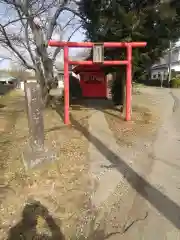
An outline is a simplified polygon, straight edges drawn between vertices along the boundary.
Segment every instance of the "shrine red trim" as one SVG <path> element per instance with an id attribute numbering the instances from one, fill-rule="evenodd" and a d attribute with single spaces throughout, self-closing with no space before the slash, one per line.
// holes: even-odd
<path id="1" fill-rule="evenodd" d="M 126 121 L 132 120 L 131 119 L 131 108 L 132 76 L 132 48 L 141 47 L 145 47 L 147 43 L 145 42 L 105 42 L 103 44 L 105 48 L 126 48 L 127 52 L 127 60 L 113 60 L 115 61 L 106 60 L 101 64 L 106 65 L 126 65 Z M 49 46 L 58 47 L 63 47 L 64 49 L 64 90 L 65 94 L 64 99 L 64 121 L 65 125 L 70 123 L 69 114 L 69 64 L 74 65 L 89 65 L 87 66 L 98 65 L 92 61 L 70 61 L 69 58 L 68 54 L 69 50 L 69 47 L 92 48 L 95 44 L 91 42 L 63 42 L 51 40 L 48 43 Z"/>

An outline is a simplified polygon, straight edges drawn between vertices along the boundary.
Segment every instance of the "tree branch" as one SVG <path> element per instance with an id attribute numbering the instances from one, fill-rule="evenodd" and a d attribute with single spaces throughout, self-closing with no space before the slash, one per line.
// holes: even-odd
<path id="1" fill-rule="evenodd" d="M 36 17 L 42 14 L 48 10 L 50 8 L 54 6 L 54 2 L 56 1 L 54 1 L 47 6 L 48 7 L 43 7 L 43 4 L 40 9 L 36 10 L 38 11 L 34 13 L 30 16 L 32 17 Z M 28 17 L 24 17 L 26 16 L 22 17 L 12 20 L 2 26 L 5 27 L 6 27 L 13 23 L 20 22 L 18 21 L 24 20 L 28 20 Z M 2 1 L 5 3 L 10 4 L 14 6 L 16 10 L 18 10 L 22 8 L 22 6 L 15 3 L 10 2 L 12 3 L 9 2 L 9 1 Z"/>
<path id="2" fill-rule="evenodd" d="M 35 66 L 35 59 L 33 54 L 31 50 L 29 39 L 28 28 L 28 23 L 27 21 L 25 28 L 25 36 L 27 47 L 27 49 L 30 55 L 32 61 Z"/>
<path id="3" fill-rule="evenodd" d="M 78 17 L 85 22 L 86 22 L 86 19 L 79 13 L 75 10 L 71 8 L 66 6 L 68 2 L 68 0 L 64 0 L 64 3 L 60 6 L 59 7 L 56 11 L 56 13 L 55 13 L 53 18 L 52 19 L 49 24 L 47 35 L 47 40 L 50 40 L 51 39 L 54 28 L 54 27 L 56 24 L 57 18 L 59 17 L 60 13 L 64 11 L 68 11 L 74 14 L 74 16 L 77 16 Z"/>
<path id="4" fill-rule="evenodd" d="M 47 34 L 47 40 L 50 40 L 55 26 L 56 24 L 57 19 L 62 11 L 64 11 L 65 4 L 66 5 L 68 2 L 68 0 L 64 0 L 63 4 L 59 6 L 59 7 L 56 11 L 54 15 L 49 24 Z"/>
<path id="5" fill-rule="evenodd" d="M 75 15 L 76 14 L 74 14 L 65 25 L 62 29 L 62 31 L 65 30 L 66 27 L 70 25 L 70 22 L 74 19 Z"/>
<path id="6" fill-rule="evenodd" d="M 77 11 L 65 6 L 63 9 L 63 11 L 68 11 L 73 13 L 74 15 L 75 13 L 75 16 L 79 17 L 79 18 L 85 22 L 86 22 L 86 19 L 79 13 Z"/>
<path id="7" fill-rule="evenodd" d="M 54 62 L 56 58 L 59 53 L 63 48 L 57 47 L 55 51 L 52 59 L 53 61 Z M 69 42 L 71 38 L 75 33 L 76 32 L 80 29 L 82 25 L 81 25 L 76 28 L 74 30 L 69 37 L 67 41 L 68 42 Z"/>
<path id="8" fill-rule="evenodd" d="M 54 62 L 57 56 L 62 49 L 63 48 L 56 48 L 55 52 L 54 53 L 52 61 L 53 59 L 53 63 Z M 67 41 L 70 41 L 71 38 L 75 33 L 76 32 L 80 29 L 81 25 L 79 26 L 72 32 Z"/>
<path id="9" fill-rule="evenodd" d="M 13 60 L 9 57 L 7 57 L 0 55 L 0 63 L 5 60 Z"/>
<path id="10" fill-rule="evenodd" d="M 28 51 L 29 54 L 33 64 L 35 65 L 35 59 L 31 50 L 29 39 L 28 27 L 29 25 L 28 26 L 28 22 L 27 20 L 25 24 L 23 21 L 23 16 L 22 16 L 20 11 L 19 10 L 18 8 L 17 10 L 18 14 L 23 27 L 24 27 L 25 32 L 24 35 L 25 33 L 25 38 L 26 44 L 24 42 L 24 45 Z M 27 44 L 27 46 L 25 45 Z"/>
<path id="11" fill-rule="evenodd" d="M 78 25 L 80 26 L 76 27 L 69 37 L 67 41 L 70 41 L 71 38 L 75 33 L 76 32 L 82 27 L 82 25 Z"/>
<path id="12" fill-rule="evenodd" d="M 4 38 L 5 36 L 5 40 L 4 42 L 15 54 L 22 62 L 28 69 L 35 69 L 34 67 L 29 64 L 28 63 L 17 50 L 12 44 L 9 38 L 8 37 L 8 36 L 4 27 L 0 24 L 1 30 L 3 34 Z"/>
<path id="13" fill-rule="evenodd" d="M 59 48 L 57 47 L 54 52 L 52 60 L 54 61 L 52 62 L 54 62 L 57 56 L 61 50 L 63 48 Z M 65 25 L 62 29 L 61 25 L 59 25 L 59 26 L 61 30 L 62 33 L 64 29 L 65 31 L 65 29 L 70 23 L 74 18 L 75 16 L 74 14 Z M 71 38 L 74 34 L 80 27 L 79 25 L 72 33 L 68 39 L 67 41 L 70 41 Z M 59 40 L 62 41 L 62 38 L 61 35 Z"/>

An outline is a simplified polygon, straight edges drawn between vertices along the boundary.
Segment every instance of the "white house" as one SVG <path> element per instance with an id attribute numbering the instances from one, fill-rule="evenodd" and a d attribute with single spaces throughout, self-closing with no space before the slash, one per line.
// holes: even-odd
<path id="1" fill-rule="evenodd" d="M 169 55 L 169 51 L 167 51 L 163 58 L 160 59 L 159 62 L 158 62 L 151 67 L 151 79 L 157 79 L 159 75 L 163 76 L 165 80 L 169 72 L 169 62 L 170 60 Z M 180 72 L 180 46 L 174 46 L 176 47 L 172 48 L 171 61 L 171 70 L 176 72 Z"/>

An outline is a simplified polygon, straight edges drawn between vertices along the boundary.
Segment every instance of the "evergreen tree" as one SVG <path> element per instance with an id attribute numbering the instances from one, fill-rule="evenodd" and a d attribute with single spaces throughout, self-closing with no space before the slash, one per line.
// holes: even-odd
<path id="1" fill-rule="evenodd" d="M 164 3 L 160 0 L 105 0 L 101 1 L 97 0 L 81 0 L 79 4 L 79 10 L 84 19 L 83 26 L 86 29 L 87 39 L 91 41 L 105 42 L 106 41 L 145 41 L 148 43 L 146 49 L 138 49 L 134 50 L 133 58 L 135 65 L 135 67 L 146 70 L 157 60 L 161 57 L 163 53 L 169 46 L 169 41 L 175 42 L 180 36 L 180 4 L 177 0 L 170 3 Z M 105 51 L 105 56 L 114 59 L 118 59 L 121 55 L 120 51 L 116 49 Z M 124 55 L 122 50 L 122 56 Z"/>
<path id="2" fill-rule="evenodd" d="M 162 56 L 164 51 L 169 47 L 169 42 L 175 42 L 180 36 L 180 4 L 178 0 L 168 1 L 170 2 L 159 0 L 85 0 L 80 0 L 79 5 L 79 10 L 83 20 L 83 26 L 86 31 L 87 40 L 95 42 L 99 42 L 114 41 L 118 42 L 131 41 L 143 41 L 147 42 L 147 47 L 145 48 L 133 50 L 133 80 L 135 81 L 147 77 L 151 66 L 154 63 Z M 125 54 L 123 49 L 105 49 L 105 58 L 114 59 L 120 59 L 124 58 Z M 124 71 L 124 68 L 120 69 L 119 67 L 114 69 L 115 71 Z"/>

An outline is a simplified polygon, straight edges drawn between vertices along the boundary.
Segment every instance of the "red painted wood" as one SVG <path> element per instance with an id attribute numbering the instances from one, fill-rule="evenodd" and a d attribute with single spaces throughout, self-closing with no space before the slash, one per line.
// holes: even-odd
<path id="1" fill-rule="evenodd" d="M 102 74 L 103 70 L 102 70 L 100 65 L 92 64 L 94 65 L 79 65 L 73 68 L 72 71 L 76 74 L 78 74 L 84 72 L 101 72 Z"/>
<path id="2" fill-rule="evenodd" d="M 70 125 L 69 110 L 69 72 L 68 57 L 69 49 L 66 45 L 64 48 L 64 94 L 65 92 L 64 97 L 64 123 L 68 125 L 69 123 Z"/>
<path id="3" fill-rule="evenodd" d="M 126 86 L 126 119 L 128 122 L 131 118 L 131 90 L 132 84 L 131 86 L 132 76 L 132 48 L 135 47 L 144 47 L 148 44 L 145 42 L 105 42 L 103 47 L 110 48 L 118 47 L 120 48 L 125 47 L 127 50 L 127 60 L 116 61 L 104 61 L 103 65 L 119 65 L 123 64 L 126 65 L 127 72 L 126 81 L 127 85 Z M 95 64 L 91 61 L 69 61 L 68 56 L 68 48 L 71 47 L 85 47 L 90 48 L 94 46 L 94 43 L 90 42 L 63 42 L 51 40 L 47 42 L 49 46 L 60 47 L 64 47 L 65 52 L 64 55 L 64 59 L 65 65 L 64 69 L 65 87 L 65 117 L 64 121 L 67 125 L 69 121 L 69 107 L 68 94 L 69 86 L 68 82 L 69 78 L 68 69 L 67 69 L 69 64 L 73 64 L 86 65 L 90 66 L 93 64 L 97 66 L 96 64 Z M 81 83 L 83 90 L 83 95 L 87 97 L 103 97 L 107 95 L 107 84 L 105 78 L 97 74 L 102 74 L 96 72 L 97 77 L 98 75 L 99 77 L 97 78 L 102 78 L 103 81 L 99 83 L 88 83 L 85 81 L 88 76 L 87 74 L 91 74 L 93 73 L 88 73 L 84 76 L 81 72 Z"/>
<path id="4" fill-rule="evenodd" d="M 127 48 L 127 55 L 128 65 L 126 67 L 127 74 L 126 75 L 126 121 L 129 121 L 131 118 L 131 110 L 132 98 L 131 100 L 132 96 L 132 48 L 133 47 L 129 46 Z"/>
<path id="5" fill-rule="evenodd" d="M 68 42 L 52 40 L 49 40 L 48 43 L 49 46 L 60 47 L 68 46 L 69 47 L 83 47 L 90 48 L 94 46 L 94 43 L 92 42 Z M 110 48 L 119 47 L 119 48 L 126 47 L 130 45 L 133 47 L 144 47 L 148 44 L 145 42 L 104 42 L 104 47 Z"/>
<path id="6" fill-rule="evenodd" d="M 103 62 L 103 65 L 107 65 L 105 66 L 112 65 L 124 65 L 128 64 L 128 61 L 126 60 L 119 60 L 121 61 L 115 60 L 107 60 Z M 87 65 L 89 66 L 95 64 L 93 61 L 69 61 L 69 64 L 74 65 Z"/>
<path id="7" fill-rule="evenodd" d="M 80 82 L 82 90 L 82 93 L 83 97 L 94 98 L 106 98 L 107 96 L 107 87 L 106 78 L 104 74 L 99 72 L 100 73 L 94 72 L 85 72 L 80 74 Z M 93 80 L 89 81 L 90 78 L 96 78 L 97 80 L 98 81 Z"/>

